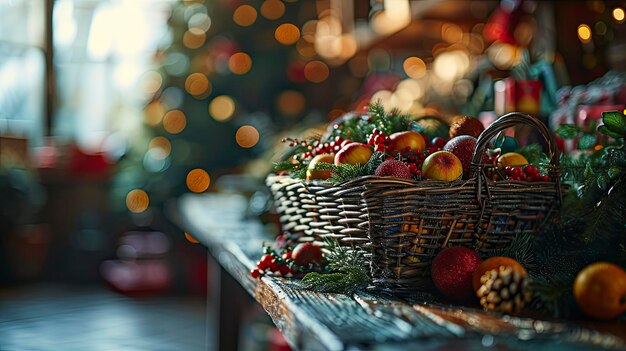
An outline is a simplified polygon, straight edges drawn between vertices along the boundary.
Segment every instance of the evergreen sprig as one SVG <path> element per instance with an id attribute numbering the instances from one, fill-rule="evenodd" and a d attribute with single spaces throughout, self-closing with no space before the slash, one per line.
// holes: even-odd
<path id="1" fill-rule="evenodd" d="M 309 273 L 302 279 L 301 283 L 305 288 L 316 291 L 330 293 L 351 294 L 368 286 L 370 282 L 363 251 L 356 249 L 351 249 L 342 246 L 334 239 L 326 240 L 327 246 L 324 250 L 326 259 L 329 263 L 330 273 L 323 273 L 313 272 Z"/>
<path id="2" fill-rule="evenodd" d="M 488 257 L 501 256 L 512 258 L 519 262 L 523 266 L 529 270 L 537 268 L 538 263 L 534 253 L 534 239 L 532 235 L 528 234 L 524 234 L 520 235 L 516 235 L 508 246 L 504 248 L 491 251 L 487 254 Z"/>
<path id="3" fill-rule="evenodd" d="M 385 159 L 385 154 L 380 152 L 374 152 L 366 164 L 341 164 L 337 165 L 325 163 L 319 163 L 315 165 L 315 170 L 327 170 L 333 172 L 332 176 L 328 181 L 334 184 L 338 184 L 360 177 L 374 174 L 376 169 Z"/>

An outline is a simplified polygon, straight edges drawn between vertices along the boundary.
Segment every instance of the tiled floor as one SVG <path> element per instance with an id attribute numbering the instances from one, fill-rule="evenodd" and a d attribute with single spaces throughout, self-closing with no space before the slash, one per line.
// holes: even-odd
<path id="1" fill-rule="evenodd" d="M 204 299 L 196 297 L 165 297 L 131 298 L 115 293 L 105 288 L 64 286 L 38 286 L 15 289 L 0 289 L 0 351 L 23 351 L 60 350 L 64 351 L 83 350 L 96 351 L 155 350 L 183 350 L 188 351 L 207 350 L 206 334 L 207 330 L 206 303 Z"/>

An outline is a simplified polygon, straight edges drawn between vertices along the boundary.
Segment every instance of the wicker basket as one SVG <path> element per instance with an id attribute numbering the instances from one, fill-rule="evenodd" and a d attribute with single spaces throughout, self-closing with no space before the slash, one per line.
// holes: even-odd
<path id="1" fill-rule="evenodd" d="M 369 247 L 369 243 L 367 223 L 363 220 L 367 216 L 361 193 L 364 187 L 357 182 L 347 183 L 337 186 L 321 181 L 305 181 L 285 176 L 269 175 L 266 179 L 266 184 L 272 193 L 283 231 L 297 237 L 297 241 L 314 241 L 322 245 L 329 238 L 336 239 L 340 245 L 367 251 Z"/>
<path id="2" fill-rule="evenodd" d="M 417 181 L 385 177 L 365 177 L 360 179 L 365 189 L 362 194 L 368 216 L 366 218 L 372 249 L 371 269 L 375 284 L 389 287 L 397 293 L 414 292 L 419 289 L 429 289 L 430 262 L 442 247 L 460 245 L 484 251 L 502 248 L 509 244 L 515 235 L 523 233 L 536 234 L 542 224 L 549 220 L 560 202 L 560 188 L 558 172 L 559 155 L 552 136 L 546 126 L 534 117 L 517 113 L 510 113 L 501 117 L 486 129 L 479 137 L 474 152 L 472 172 L 469 179 L 447 182 L 429 180 Z M 548 144 L 551 161 L 549 182 L 493 181 L 485 175 L 485 165 L 481 164 L 482 156 L 490 140 L 501 131 L 518 124 L 527 124 L 538 128 Z"/>

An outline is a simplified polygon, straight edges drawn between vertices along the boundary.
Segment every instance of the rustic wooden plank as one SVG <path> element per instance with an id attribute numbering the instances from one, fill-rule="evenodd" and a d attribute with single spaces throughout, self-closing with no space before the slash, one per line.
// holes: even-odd
<path id="1" fill-rule="evenodd" d="M 375 350 L 434 349 L 481 349 L 487 347 L 498 349 L 527 349 L 532 348 L 558 350 L 620 349 L 625 347 L 624 324 L 606 323 L 608 327 L 615 328 L 617 332 L 592 324 L 588 327 L 567 323 L 497 315 L 466 307 L 429 302 L 426 296 L 410 303 L 378 293 L 364 292 L 352 296 L 318 293 L 302 289 L 297 280 L 277 277 L 264 277 L 260 280 L 253 279 L 247 274 L 261 254 L 262 242 L 272 240 L 275 234 L 266 232 L 259 222 L 245 217 L 245 198 L 220 195 L 190 195 L 181 198 L 179 223 L 206 246 L 222 267 L 252 296 L 262 305 L 293 348 L 305 350 L 348 350 L 370 349 Z M 596 328 L 609 331 L 599 332 Z"/>

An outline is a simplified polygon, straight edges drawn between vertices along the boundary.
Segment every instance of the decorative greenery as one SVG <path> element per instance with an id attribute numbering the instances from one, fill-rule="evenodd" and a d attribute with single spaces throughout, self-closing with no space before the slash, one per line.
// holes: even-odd
<path id="1" fill-rule="evenodd" d="M 319 273 L 315 272 L 309 273 L 302 279 L 301 284 L 308 289 L 320 292 L 351 294 L 368 286 L 370 282 L 363 251 L 350 249 L 350 248 L 340 246 L 336 240 L 331 239 L 326 241 L 328 246 L 325 250 L 325 256 L 328 262 L 331 273 Z"/>
<path id="2" fill-rule="evenodd" d="M 409 115 L 403 114 L 397 109 L 386 112 L 380 101 L 368 105 L 368 113 L 360 117 L 347 119 L 341 123 L 336 125 L 330 139 L 339 136 L 346 140 L 352 140 L 356 142 L 366 143 L 368 135 L 372 134 L 374 129 L 384 132 L 387 136 L 396 132 L 408 130 L 411 124 L 411 119 Z"/>
<path id="3" fill-rule="evenodd" d="M 363 165 L 359 164 L 354 165 L 350 164 L 344 164 L 336 165 L 325 163 L 317 163 L 314 170 L 328 170 L 334 173 L 328 181 L 334 184 L 342 183 L 359 177 L 373 174 L 376 169 L 385 159 L 385 154 L 380 152 L 374 152 L 366 164 Z"/>
<path id="4" fill-rule="evenodd" d="M 548 157 L 543 152 L 541 145 L 534 143 L 535 144 L 530 144 L 523 147 L 515 151 L 524 156 L 530 164 L 536 165 L 541 163 L 545 161 Z"/>

